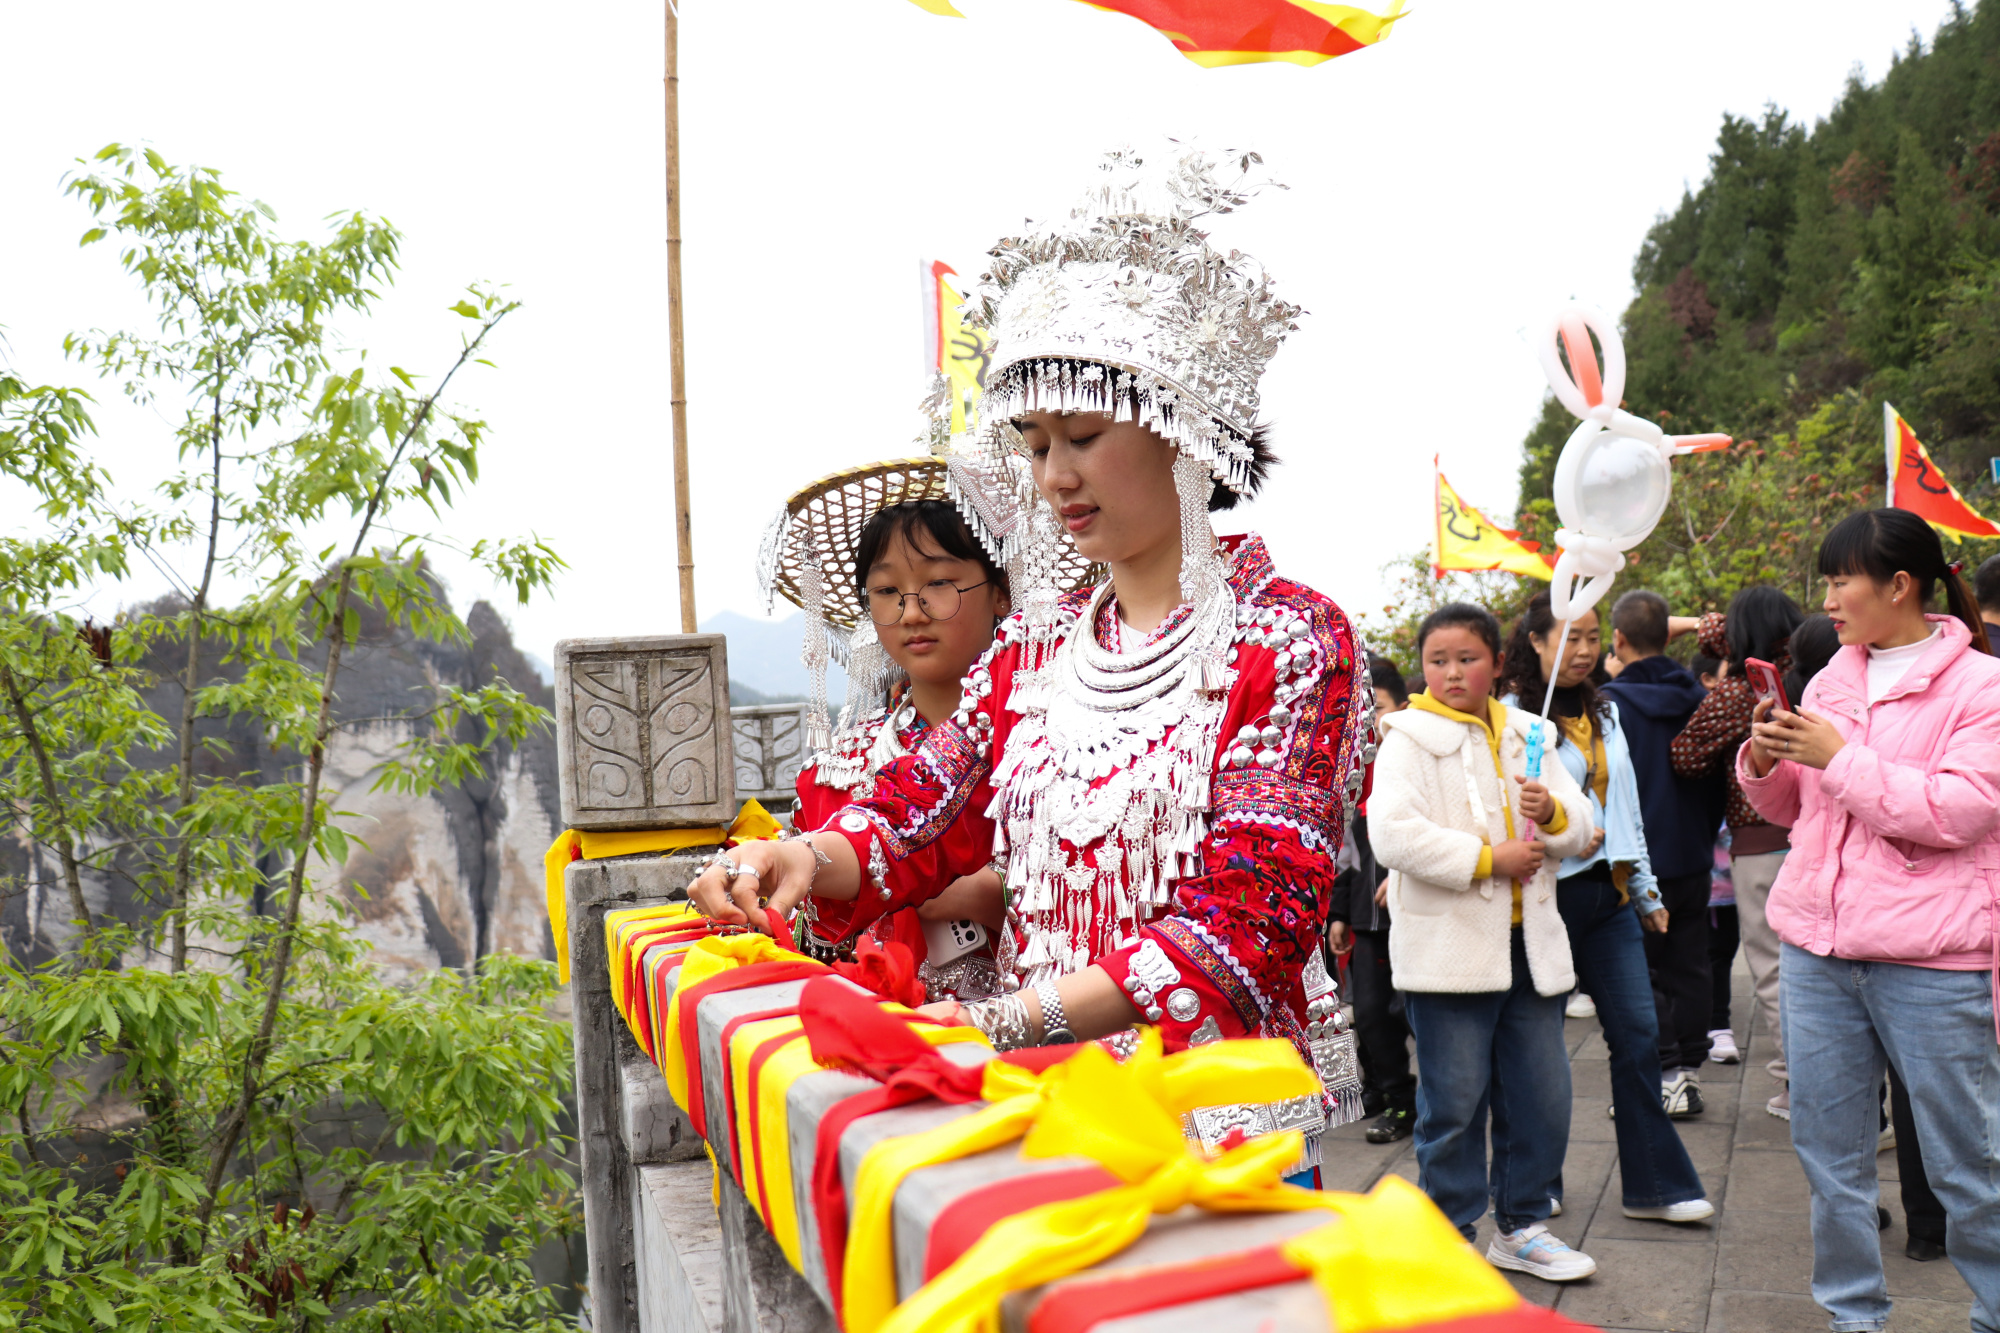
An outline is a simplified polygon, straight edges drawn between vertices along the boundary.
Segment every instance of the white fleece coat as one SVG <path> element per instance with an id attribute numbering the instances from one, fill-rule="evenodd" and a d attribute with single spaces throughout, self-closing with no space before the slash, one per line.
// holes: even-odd
<path id="1" fill-rule="evenodd" d="M 1475 880 L 1481 850 L 1508 838 L 1500 779 L 1483 728 L 1413 708 L 1385 717 L 1368 812 L 1370 842 L 1378 862 L 1389 869 L 1390 953 L 1396 985 L 1407 991 L 1473 993 L 1511 989 L 1511 883 L 1504 875 Z M 1576 983 L 1567 934 L 1555 900 L 1559 862 L 1585 848 L 1594 830 L 1589 803 L 1550 745 L 1546 749 L 1541 780 L 1566 813 L 1568 822 L 1559 835 L 1540 834 L 1548 850 L 1539 874 L 1523 884 L 1521 930 L 1534 987 L 1544 997 L 1568 992 Z M 1523 827 L 1514 776 L 1525 775 L 1526 740 L 1536 717 L 1509 706 L 1498 750 L 1517 836 Z"/>

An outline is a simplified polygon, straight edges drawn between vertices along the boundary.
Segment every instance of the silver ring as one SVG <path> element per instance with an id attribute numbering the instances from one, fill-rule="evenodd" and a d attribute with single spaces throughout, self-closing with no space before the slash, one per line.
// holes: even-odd
<path id="1" fill-rule="evenodd" d="M 728 877 L 732 879 L 737 877 L 748 876 L 755 878 L 761 883 L 761 872 L 752 866 L 737 864 L 732 862 Z"/>

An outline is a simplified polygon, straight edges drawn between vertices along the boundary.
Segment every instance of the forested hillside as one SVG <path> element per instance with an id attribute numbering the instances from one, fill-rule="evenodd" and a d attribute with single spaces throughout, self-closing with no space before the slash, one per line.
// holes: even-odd
<path id="1" fill-rule="evenodd" d="M 1718 606 L 1746 583 L 1771 582 L 1817 600 L 1812 564 L 1819 537 L 1831 522 L 1854 509 L 1884 503 L 1883 401 L 1896 405 L 1967 500 L 1991 517 L 2000 516 L 2000 491 L 1990 479 L 1990 459 L 2000 455 L 2000 0 L 1957 8 L 1927 45 L 1915 39 L 1878 84 L 1852 81 L 1830 113 L 1810 127 L 1777 107 L 1749 120 L 1725 115 L 1707 178 L 1653 226 L 1634 264 L 1637 297 L 1623 314 L 1629 405 L 1675 432 L 1727 431 L 1740 442 L 1729 452 L 1676 463 L 1676 502 L 1621 583 L 1665 591 L 1678 607 Z M 1546 541 L 1557 526 L 1549 493 L 1555 459 L 1575 422 L 1551 399 L 1523 445 L 1521 526 Z M 1969 541 L 1958 549 L 1971 563 L 2000 546 Z"/>

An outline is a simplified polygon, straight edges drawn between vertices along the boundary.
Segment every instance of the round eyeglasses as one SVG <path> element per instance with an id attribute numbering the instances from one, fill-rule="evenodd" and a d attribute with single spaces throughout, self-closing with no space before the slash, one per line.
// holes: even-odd
<path id="1" fill-rule="evenodd" d="M 962 603 L 962 594 L 988 584 L 990 580 L 960 587 L 947 580 L 932 580 L 915 592 L 904 592 L 889 586 L 868 589 L 867 595 L 870 617 L 877 625 L 886 627 L 898 624 L 904 617 L 908 599 L 915 598 L 924 616 L 934 621 L 949 620 L 958 613 Z"/>

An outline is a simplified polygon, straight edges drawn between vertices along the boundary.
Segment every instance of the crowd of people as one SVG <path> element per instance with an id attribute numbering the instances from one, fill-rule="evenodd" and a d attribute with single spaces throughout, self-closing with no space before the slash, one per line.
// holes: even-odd
<path id="1" fill-rule="evenodd" d="M 1743 952 L 1781 1089 L 1765 1109 L 1788 1122 L 1811 1189 L 1815 1295 L 1841 1331 L 1885 1328 L 1889 1307 L 1880 1256 L 1875 1154 L 1894 1143 L 1913 1259 L 1951 1258 L 1975 1293 L 1975 1328 L 2000 1328 L 2000 1063 L 1994 993 L 2000 922 L 2000 556 L 1984 563 L 1969 589 L 1928 524 L 1901 510 L 1855 513 L 1828 532 L 1819 555 L 1825 606 L 1812 616 L 1777 588 L 1747 587 L 1722 612 L 1682 618 L 1654 591 L 1626 591 L 1609 610 L 1609 642 L 1595 610 L 1560 625 L 1542 593 L 1506 634 L 1486 608 L 1455 602 L 1430 613 L 1417 632 L 1420 679 L 1377 656 L 1370 663 L 1383 739 L 1368 800 L 1354 821 L 1331 908 L 1328 947 L 1347 963 L 1375 1144 L 1414 1136 L 1422 1186 L 1468 1238 L 1490 1207 L 1501 1232 L 1488 1254 L 1499 1265 L 1562 1282 L 1594 1273 L 1595 1262 L 1553 1236 L 1572 1106 L 1563 1017 L 1597 1017 L 1608 1053 L 1624 1213 L 1687 1224 L 1715 1214 L 1672 1122 L 1702 1115 L 1701 1068 L 1743 1058 L 1730 1006 L 1730 970 Z M 1538 772 L 1525 738 L 1544 712 L 1552 725 Z M 1685 634 L 1697 640 L 1685 666 L 1668 651 Z"/>
<path id="2" fill-rule="evenodd" d="M 1259 536 L 1217 537 L 1208 515 L 1256 494 L 1276 460 L 1257 406 L 1260 375 L 1298 316 L 1251 257 L 1211 246 L 1203 227 L 1256 192 L 1254 153 L 1225 162 L 1182 145 L 1163 158 L 1119 152 L 1070 217 L 1001 239 L 966 311 L 991 341 L 977 439 L 961 452 L 934 417 L 931 459 L 896 457 L 806 484 L 773 523 L 760 562 L 768 588 L 802 606 L 819 690 L 836 628 L 848 637 L 849 699 L 836 729 L 817 716 L 790 837 L 718 851 L 686 892 L 718 924 L 789 934 L 806 953 L 857 958 L 931 1020 L 976 1026 L 995 1050 L 1099 1042 L 1120 1058 L 1247 1037 L 1287 1043 L 1320 1078 L 1320 1097 L 1201 1109 L 1222 1152 L 1251 1130 L 1298 1135 L 1285 1180 L 1316 1189 L 1328 1129 L 1367 1116 L 1375 1143 L 1413 1136 L 1422 1189 L 1467 1237 L 1493 1211 L 1492 1263 L 1562 1282 L 1596 1267 L 1553 1235 L 1573 1106 L 1563 1017 L 1588 1008 L 1604 1029 L 1626 1213 L 1686 1225 L 1715 1213 L 1673 1121 L 1701 1114 L 1704 1063 L 1739 1058 L 1727 982 L 1740 939 L 1787 1086 L 1769 1109 L 1788 1118 L 1813 1191 L 1814 1291 L 1843 1331 L 1885 1326 L 1873 1169 L 1886 1084 L 1908 1191 L 1928 1181 L 1931 1233 L 1975 1290 L 1978 1327 L 2000 1333 L 2000 1059 L 1992 996 L 2000 872 L 2000 674 L 1981 615 L 1928 525 L 1895 509 L 1856 514 L 1830 531 L 1820 554 L 1826 614 L 1809 616 L 1776 589 L 1747 589 L 1720 616 L 1682 617 L 1651 591 L 1560 623 L 1544 596 L 1508 627 L 1474 604 L 1439 607 L 1417 633 L 1419 680 L 1368 654 L 1333 601 L 1280 573 Z M 2000 566 L 1977 581 L 2000 624 Z M 1685 666 L 1668 649 L 1691 634 L 1702 654 Z"/>

